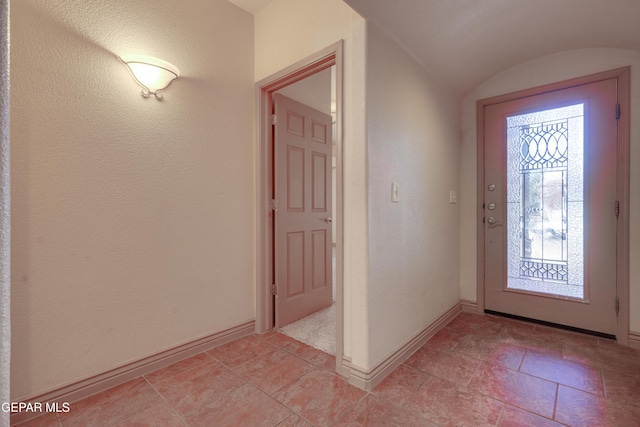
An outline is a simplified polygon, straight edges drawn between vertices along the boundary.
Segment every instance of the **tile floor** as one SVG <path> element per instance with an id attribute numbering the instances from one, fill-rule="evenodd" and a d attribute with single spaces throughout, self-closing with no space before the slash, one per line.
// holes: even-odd
<path id="1" fill-rule="evenodd" d="M 71 412 L 62 415 L 50 414 L 20 426 L 280 426 L 556 426 L 640 426 L 640 352 L 601 339 L 495 317 L 462 313 L 370 393 L 354 388 L 334 373 L 335 358 L 278 333 L 247 337 L 175 364 L 71 405 Z"/>

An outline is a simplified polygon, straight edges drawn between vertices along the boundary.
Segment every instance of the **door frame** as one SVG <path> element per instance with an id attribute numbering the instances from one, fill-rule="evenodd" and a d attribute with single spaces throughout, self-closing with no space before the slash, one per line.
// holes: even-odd
<path id="1" fill-rule="evenodd" d="M 484 131 L 485 107 L 496 104 L 597 82 L 614 78 L 618 81 L 618 102 L 620 106 L 620 116 L 618 124 L 618 147 L 617 158 L 618 164 L 617 177 L 618 199 L 620 207 L 617 230 L 616 291 L 619 303 L 616 335 L 618 344 L 629 346 L 630 313 L 629 280 L 629 202 L 630 166 L 630 66 L 550 84 L 479 100 L 476 105 L 477 111 L 477 185 L 476 189 L 477 201 L 477 239 L 476 243 L 477 257 L 477 311 L 484 314 L 485 304 L 485 254 L 484 247 L 485 231 L 483 220 L 485 213 L 484 205 L 485 141 Z"/>
<path id="2" fill-rule="evenodd" d="M 336 216 L 333 223 L 336 230 L 336 370 L 340 373 L 344 347 L 343 334 L 344 313 L 343 308 L 343 205 L 343 47 L 344 41 L 340 41 L 256 83 L 256 122 L 257 128 L 256 191 L 256 320 L 255 331 L 259 334 L 272 330 L 274 312 L 271 289 L 273 273 L 272 261 L 274 254 L 272 222 L 271 194 L 274 176 L 273 161 L 271 154 L 272 134 L 271 130 L 272 96 L 275 91 L 335 65 L 336 95 L 336 131 L 335 135 L 336 169 Z"/>

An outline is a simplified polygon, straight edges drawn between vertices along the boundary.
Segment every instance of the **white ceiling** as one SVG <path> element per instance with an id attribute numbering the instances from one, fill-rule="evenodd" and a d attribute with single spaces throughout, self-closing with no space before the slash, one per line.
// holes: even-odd
<path id="1" fill-rule="evenodd" d="M 376 24 L 388 33 L 451 90 L 460 95 L 468 92 L 493 75 L 507 68 L 544 55 L 571 49 L 598 47 L 616 47 L 640 50 L 640 0 L 343 0 L 363 16 Z M 271 0 L 229 0 L 254 14 Z"/>
<path id="2" fill-rule="evenodd" d="M 344 0 L 356 11 L 385 30 L 412 54 L 422 65 L 458 94 L 465 94 L 493 75 L 507 68 L 544 55 L 571 49 L 595 47 L 614 47 L 640 49 L 640 0 L 380 0 Z"/>
<path id="3" fill-rule="evenodd" d="M 227 0 L 254 15 L 259 11 L 265 6 L 273 0 Z"/>

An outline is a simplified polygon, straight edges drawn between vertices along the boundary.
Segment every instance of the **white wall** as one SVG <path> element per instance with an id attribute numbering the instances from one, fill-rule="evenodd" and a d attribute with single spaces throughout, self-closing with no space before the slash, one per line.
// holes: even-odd
<path id="1" fill-rule="evenodd" d="M 630 251 L 631 331 L 640 331 L 640 265 L 636 262 L 640 257 L 640 107 L 640 52 L 631 50 L 596 48 L 568 51 L 542 57 L 503 71 L 485 82 L 463 99 L 462 130 L 460 216 L 460 263 L 461 269 L 460 282 L 461 298 L 476 302 L 476 137 L 476 100 L 608 70 L 631 65 L 631 139 L 630 238 L 631 242 Z"/>
<path id="2" fill-rule="evenodd" d="M 369 21 L 367 28 L 367 121 L 369 172 L 369 263 L 367 308 L 368 312 L 369 356 L 367 367 L 375 366 L 459 301 L 458 231 L 458 205 L 449 203 L 449 190 L 458 191 L 459 171 L 459 112 L 457 98 L 449 93 L 405 51 L 377 26 Z M 391 182 L 399 183 L 400 202 L 391 202 Z"/>
<path id="3" fill-rule="evenodd" d="M 360 366 L 366 358 L 367 342 L 366 294 L 368 255 L 367 230 L 367 218 L 365 112 L 365 20 L 340 0 L 275 0 L 255 14 L 255 80 L 259 81 L 339 41 L 344 39 L 344 104 L 343 117 L 345 125 L 343 140 L 344 184 L 343 188 L 344 210 L 344 304 L 345 308 L 344 329 L 344 353 Z"/>
<path id="4" fill-rule="evenodd" d="M 9 153 L 10 149 L 9 90 L 9 0 L 1 0 L 0 6 L 0 126 L 0 253 L 0 402 L 10 402 L 10 349 L 11 345 L 10 310 L 10 197 L 10 164 Z M 0 415 L 0 425 L 10 425 L 10 413 L 3 411 Z"/>
<path id="5" fill-rule="evenodd" d="M 37 0 L 20 0 L 11 4 L 11 112 L 13 225 L 12 262 L 12 401 L 20 400 L 254 319 L 254 227 L 253 16 L 223 0 L 171 0 L 42 2 Z M 163 102 L 143 98 L 128 71 L 115 55 L 138 53 L 160 57 L 179 66 L 183 76 L 167 90 Z"/>

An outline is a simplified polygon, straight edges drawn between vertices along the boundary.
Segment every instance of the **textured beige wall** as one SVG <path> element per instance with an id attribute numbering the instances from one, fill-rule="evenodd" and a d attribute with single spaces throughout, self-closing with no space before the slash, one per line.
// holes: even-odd
<path id="1" fill-rule="evenodd" d="M 11 345 L 10 310 L 10 165 L 9 150 L 10 146 L 9 93 L 9 0 L 0 0 L 0 153 L 0 281 L 0 402 L 10 402 L 10 349 Z M 0 415 L 0 425 L 9 427 L 11 414 L 3 411 Z"/>
<path id="2" fill-rule="evenodd" d="M 11 109 L 13 226 L 12 260 L 13 280 L 12 400 L 29 397 L 254 319 L 254 227 L 253 16 L 224 0 L 113 0 L 75 0 L 50 2 L 22 0 L 12 3 L 11 61 L 12 73 Z M 136 53 L 160 57 L 178 66 L 183 76 L 171 85 L 162 102 L 142 98 L 126 67 L 115 56 Z"/>
<path id="3" fill-rule="evenodd" d="M 476 101 L 481 99 L 555 82 L 617 68 L 631 65 L 631 125 L 630 228 L 630 253 L 631 331 L 640 332 L 640 265 L 635 261 L 640 259 L 640 107 L 640 52 L 631 50 L 598 48 L 600 49 L 583 49 L 558 53 L 540 58 L 503 71 L 485 82 L 464 99 L 462 103 L 461 198 L 460 238 L 461 254 L 461 274 L 460 278 L 461 298 L 476 301 L 476 142 Z"/>
<path id="4" fill-rule="evenodd" d="M 448 92 L 405 51 L 373 23 L 367 23 L 367 121 L 369 172 L 369 254 L 368 301 L 369 367 L 375 366 L 455 304 L 459 300 L 458 255 L 458 205 L 449 203 L 450 190 L 458 191 L 459 169 L 459 113 L 457 98 Z M 391 182 L 399 183 L 399 202 L 391 202 Z"/>
<path id="5" fill-rule="evenodd" d="M 344 324 L 344 351 L 356 364 L 361 365 L 366 359 L 366 329 L 367 325 L 365 301 L 367 273 L 367 243 L 366 162 L 364 88 L 365 20 L 340 0 L 275 0 L 255 15 L 255 75 L 256 81 L 267 77 L 339 41 L 344 39 L 344 109 L 343 117 L 345 126 L 343 138 L 344 187 L 344 303 L 345 311 Z"/>

